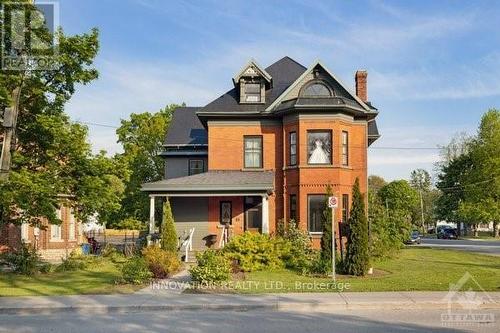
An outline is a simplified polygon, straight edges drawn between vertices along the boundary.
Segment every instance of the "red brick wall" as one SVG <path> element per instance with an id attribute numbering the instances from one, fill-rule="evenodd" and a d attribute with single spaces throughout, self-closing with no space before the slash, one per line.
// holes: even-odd
<path id="1" fill-rule="evenodd" d="M 307 231 L 307 195 L 312 194 L 325 194 L 328 184 L 332 185 L 333 194 L 339 197 L 340 205 L 336 212 L 335 220 L 340 222 L 342 214 L 341 203 L 342 194 L 348 194 L 350 202 L 352 198 L 352 186 L 356 178 L 359 178 L 362 193 L 367 194 L 367 131 L 366 122 L 360 121 L 356 122 L 344 117 L 327 117 L 323 119 L 315 118 L 303 118 L 288 121 L 283 125 L 247 125 L 233 125 L 224 126 L 219 123 L 214 126 L 209 126 L 208 136 L 209 148 L 209 170 L 243 170 L 243 135 L 262 135 L 264 148 L 263 153 L 263 169 L 275 171 L 275 191 L 269 201 L 270 209 L 269 213 L 271 233 L 275 231 L 278 221 L 284 217 L 289 218 L 289 194 L 297 194 L 297 216 L 300 227 Z M 307 164 L 307 130 L 332 130 L 333 151 L 332 152 L 333 164 L 326 166 L 312 166 Z M 242 198 L 233 198 L 233 223 L 235 234 L 243 231 L 243 207 Z M 211 222 L 211 230 L 215 232 L 219 219 L 219 200 L 230 200 L 226 198 L 211 198 L 209 202 L 209 218 Z M 289 134 L 292 130 L 297 132 L 297 166 L 289 166 Z M 349 135 L 349 166 L 341 166 L 342 151 L 341 147 L 342 131 L 347 131 Z M 313 239 L 314 245 L 319 246 L 319 236 Z"/>
<path id="2" fill-rule="evenodd" d="M 0 253 L 6 252 L 6 251 L 18 249 L 21 244 L 21 231 L 19 226 L 10 223 L 8 224 L 4 224 L 0 225 Z"/>

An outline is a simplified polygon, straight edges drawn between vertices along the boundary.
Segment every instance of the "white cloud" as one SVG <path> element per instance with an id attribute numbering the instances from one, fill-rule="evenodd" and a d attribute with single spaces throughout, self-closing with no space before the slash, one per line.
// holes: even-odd
<path id="1" fill-rule="evenodd" d="M 479 59 L 474 64 L 460 65 L 454 70 L 450 67 L 444 68 L 411 70 L 401 71 L 382 71 L 372 70 L 370 73 L 370 89 L 375 95 L 387 98 L 403 100 L 461 99 L 487 97 L 500 95 L 500 68 L 498 65 L 500 62 L 500 53 L 493 53 Z"/>

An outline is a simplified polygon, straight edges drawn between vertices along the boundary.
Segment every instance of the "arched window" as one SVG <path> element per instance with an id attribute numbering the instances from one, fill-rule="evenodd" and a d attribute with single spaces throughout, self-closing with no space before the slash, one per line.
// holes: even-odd
<path id="1" fill-rule="evenodd" d="M 305 87 L 302 92 L 301 95 L 305 97 L 331 97 L 332 93 L 329 87 L 325 84 L 321 82 L 314 82 Z"/>

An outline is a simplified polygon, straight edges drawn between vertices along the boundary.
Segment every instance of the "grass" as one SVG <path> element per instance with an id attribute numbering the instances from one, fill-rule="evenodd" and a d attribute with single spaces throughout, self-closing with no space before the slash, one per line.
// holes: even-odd
<path id="1" fill-rule="evenodd" d="M 467 271 L 471 274 L 480 286 L 469 280 L 462 288 L 477 290 L 500 291 L 500 257 L 490 256 L 449 250 L 422 248 L 405 248 L 396 257 L 374 263 L 375 274 L 371 276 L 360 277 L 344 276 L 337 276 L 338 287 L 343 287 L 345 291 L 357 292 L 368 291 L 448 291 L 451 283 L 456 283 Z M 238 292 L 245 293 L 307 292 L 336 291 L 331 278 L 303 276 L 287 270 L 280 271 L 264 271 L 247 273 L 244 279 L 233 281 Z M 326 284 L 321 286 L 320 282 Z"/>
<path id="2" fill-rule="evenodd" d="M 116 284 L 115 281 L 121 278 L 121 273 L 119 267 L 108 259 L 104 259 L 100 264 L 82 270 L 63 272 L 41 273 L 31 277 L 12 273 L 0 273 L 0 296 L 46 296 L 63 295 L 86 294 L 99 294 L 130 293 L 142 287 L 138 286 L 123 284 Z"/>

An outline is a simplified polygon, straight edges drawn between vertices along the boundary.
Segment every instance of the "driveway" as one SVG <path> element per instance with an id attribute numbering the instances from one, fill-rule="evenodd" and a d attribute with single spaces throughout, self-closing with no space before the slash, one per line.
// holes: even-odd
<path id="1" fill-rule="evenodd" d="M 432 247 L 435 248 L 441 248 L 466 251 L 492 255 L 500 256 L 500 241 L 470 240 L 463 239 L 456 240 L 438 239 L 422 238 L 421 244 L 416 246 Z"/>

